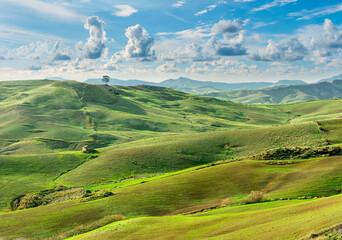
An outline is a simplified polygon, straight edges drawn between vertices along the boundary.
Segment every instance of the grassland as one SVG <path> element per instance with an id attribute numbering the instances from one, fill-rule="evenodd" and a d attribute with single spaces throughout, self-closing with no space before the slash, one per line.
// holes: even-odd
<path id="1" fill-rule="evenodd" d="M 0 200 L 0 209 L 9 208 L 9 204 L 12 199 L 18 196 L 53 188 L 59 185 L 54 181 L 61 175 L 70 171 L 85 162 L 89 156 L 85 154 L 77 153 L 62 153 L 60 154 L 27 155 L 13 156 L 0 156 Z"/>
<path id="2" fill-rule="evenodd" d="M 184 133 L 212 131 L 224 129 L 254 128 L 260 125 L 272 125 L 285 123 L 290 114 L 278 110 L 261 106 L 252 106 L 217 100 L 212 98 L 203 98 L 164 88 L 148 86 L 124 87 L 111 87 L 73 82 L 71 81 L 59 82 L 43 80 L 38 81 L 0 82 L 0 109 L 2 113 L 0 117 L 0 123 L 1 154 L 37 154 L 79 149 L 86 143 L 100 147 L 173 132 Z"/>
<path id="3" fill-rule="evenodd" d="M 183 216 L 161 217 L 148 217 L 129 220 L 111 224 L 97 230 L 69 239 L 102 239 L 100 240 L 112 239 L 219 239 L 299 239 L 310 235 L 310 233 L 319 232 L 326 228 L 340 223 L 342 206 L 341 201 L 341 195 L 333 197 L 327 198 L 301 203 L 297 201 L 291 202 L 287 202 L 288 206 L 277 206 L 277 203 L 273 203 L 254 204 L 250 206 L 230 207 L 195 215 Z"/>
<path id="4" fill-rule="evenodd" d="M 79 83 L 71 81 L 60 82 L 44 80 L 38 81 L 0 82 L 0 184 L 0 210 L 8 209 L 10 200 L 20 195 L 33 193 L 63 185 L 70 187 L 80 187 L 92 191 L 115 191 L 115 196 L 82 203 L 80 199 L 12 212 L 0 212 L 0 237 L 12 239 L 18 238 L 39 239 L 56 236 L 60 239 L 97 228 L 125 217 L 129 220 L 114 223 L 80 238 L 97 239 L 115 238 L 113 239 L 157 238 L 165 227 L 171 233 L 164 238 L 215 239 L 247 239 L 250 232 L 255 232 L 255 239 L 261 238 L 261 229 L 266 229 L 275 238 L 279 226 L 285 225 L 278 238 L 293 239 L 339 222 L 330 220 L 341 206 L 337 204 L 328 211 L 328 204 L 335 204 L 340 197 L 311 201 L 294 199 L 332 196 L 340 193 L 342 188 L 342 156 L 302 160 L 291 160 L 290 164 L 272 165 L 268 162 L 248 160 L 250 156 L 268 149 L 299 146 L 314 147 L 330 144 L 341 145 L 342 139 L 341 100 L 312 101 L 303 103 L 276 105 L 248 105 L 192 95 L 165 88 L 147 86 L 125 87 L 111 87 Z M 201 214 L 186 216 L 174 216 L 233 204 L 243 204 L 251 191 L 262 191 L 265 200 L 292 199 L 251 205 L 231 206 Z M 85 143 L 97 148 L 98 153 L 84 154 L 79 151 Z M 302 230 L 286 223 L 292 221 L 306 225 Z M 248 219 L 256 224 L 248 226 Z M 307 221 L 317 216 L 323 216 L 311 221 Z"/>
<path id="5" fill-rule="evenodd" d="M 172 133 L 193 133 L 252 128 L 259 128 L 265 126 L 282 125 L 288 122 L 300 122 L 340 117 L 341 107 L 341 100 L 331 100 L 282 105 L 248 105 L 219 100 L 212 98 L 200 97 L 165 88 L 148 86 L 122 87 L 110 87 L 80 83 L 70 81 L 60 82 L 46 80 L 36 81 L 30 81 L 4 82 L 0 83 L 0 109 L 2 113 L 0 117 L 0 154 L 7 154 L 38 154 L 74 150 L 79 150 L 84 144 L 90 144 L 98 148 L 130 141 L 165 135 Z"/>
<path id="6" fill-rule="evenodd" d="M 341 157 L 325 158 L 299 161 L 295 164 L 285 165 L 269 165 L 262 162 L 252 161 L 239 161 L 206 168 L 199 167 L 186 170 L 142 183 L 116 189 L 116 196 L 89 202 L 81 202 L 77 200 L 8 213 L 0 214 L 0 223 L 3 227 L 0 231 L 0 236 L 32 238 L 39 238 L 61 234 L 82 225 L 86 225 L 99 220 L 106 216 L 121 214 L 129 218 L 144 216 L 156 216 L 180 214 L 220 206 L 225 199 L 230 198 L 232 203 L 237 203 L 246 198 L 251 191 L 265 191 L 265 199 L 290 198 L 297 198 L 305 196 L 316 197 L 338 194 L 341 188 L 342 172 L 342 164 Z"/>
<path id="7" fill-rule="evenodd" d="M 337 118 L 341 118 L 342 108 L 342 99 L 335 99 L 331 100 L 327 100 L 313 101 L 297 103 L 286 104 L 276 105 L 271 105 L 280 110 L 291 112 L 293 115 L 293 119 L 291 119 L 291 123 L 304 122 L 321 120 L 325 120 Z"/>
<path id="8" fill-rule="evenodd" d="M 97 158 L 89 161 L 76 169 L 60 177 L 57 181 L 65 185 L 80 186 L 103 182 L 119 180 L 123 178 L 138 176 L 145 176 L 164 173 L 171 172 L 207 163 L 223 160 L 240 158 L 244 156 L 252 155 L 267 149 L 289 146 L 317 146 L 325 143 L 326 139 L 318 130 L 317 125 L 313 123 L 306 123 L 281 127 L 273 127 L 260 129 L 242 130 L 223 131 L 211 133 L 203 133 L 188 135 L 175 135 L 138 141 L 122 144 L 108 148 Z"/>

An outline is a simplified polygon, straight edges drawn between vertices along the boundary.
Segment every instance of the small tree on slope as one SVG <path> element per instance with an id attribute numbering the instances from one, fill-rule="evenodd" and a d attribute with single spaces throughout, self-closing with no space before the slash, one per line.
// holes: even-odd
<path id="1" fill-rule="evenodd" d="M 110 77 L 106 75 L 104 75 L 102 79 L 102 81 L 107 87 L 108 85 L 109 80 L 110 82 Z"/>

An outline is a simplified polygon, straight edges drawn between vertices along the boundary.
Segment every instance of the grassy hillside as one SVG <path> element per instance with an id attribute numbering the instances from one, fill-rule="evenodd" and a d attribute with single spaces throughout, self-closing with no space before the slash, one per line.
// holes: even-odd
<path id="1" fill-rule="evenodd" d="M 287 227 L 293 234 L 281 233 L 285 238 L 290 239 L 328 226 L 333 215 L 328 215 L 311 222 L 305 220 L 327 211 L 326 206 L 333 203 L 333 197 L 311 202 L 304 200 L 306 204 L 316 202 L 322 205 L 304 205 L 302 213 L 297 211 L 302 203 L 297 200 L 264 203 L 255 205 L 233 206 L 197 215 L 164 217 L 160 216 L 183 214 L 221 207 L 225 205 L 245 203 L 251 191 L 261 192 L 265 200 L 309 198 L 340 194 L 342 178 L 342 156 L 302 160 L 268 161 L 248 160 L 250 156 L 271 149 L 286 147 L 312 147 L 342 144 L 341 100 L 329 100 L 277 105 L 250 105 L 191 95 L 170 89 L 153 86 L 113 87 L 81 83 L 73 81 L 43 81 L 0 82 L 0 89 L 0 198 L 0 210 L 7 209 L 12 199 L 21 195 L 34 193 L 64 185 L 76 188 L 80 197 L 85 189 L 96 195 L 109 191 L 116 193 L 112 196 L 90 201 L 73 200 L 12 212 L 0 211 L 0 238 L 17 238 L 38 239 L 55 236 L 60 239 L 95 229 L 115 221 L 120 221 L 83 237 L 92 239 L 121 238 L 133 239 L 145 235 L 153 239 L 153 231 L 157 232 L 166 223 L 172 233 L 164 238 L 174 238 L 173 233 L 184 233 L 180 237 L 198 239 L 211 237 L 221 239 L 240 237 L 245 240 L 250 230 L 260 235 L 259 226 L 279 227 L 278 222 L 294 221 L 307 222 L 306 228 Z M 93 146 L 99 151 L 85 155 L 79 151 L 84 144 Z M 230 218 L 234 223 L 231 230 L 222 227 L 231 224 Z M 247 223 L 247 218 L 255 223 L 251 228 Z M 292 209 L 288 215 L 284 214 L 286 208 Z M 276 232 L 270 228 L 270 236 Z M 113 227 L 118 231 L 108 232 Z M 339 205 L 334 206 L 333 210 L 338 210 Z M 145 227 L 152 222 L 156 228 L 152 226 Z M 177 218 L 178 224 L 172 224 Z"/>
<path id="2" fill-rule="evenodd" d="M 264 89 L 254 90 L 241 90 L 222 92 L 216 92 L 201 94 L 204 96 L 216 97 L 222 99 L 230 100 L 235 102 L 239 102 L 253 104 L 273 104 L 297 102 L 324 99 L 342 98 L 342 80 L 336 80 L 331 82 L 323 82 L 314 84 L 310 84 L 290 86 L 286 86 L 272 87 Z"/>
<path id="3" fill-rule="evenodd" d="M 27 155 L 8 156 L 0 155 L 0 186 L 0 209 L 9 208 L 9 204 L 12 199 L 18 196 L 48 189 L 58 186 L 58 185 L 55 181 L 59 176 L 75 168 L 85 162 L 89 156 L 85 154 L 77 153 L 61 153 L 59 154 Z"/>
<path id="4" fill-rule="evenodd" d="M 293 113 L 293 118 L 290 123 L 305 122 L 317 120 L 322 120 L 338 118 L 342 118 L 342 99 L 335 99 L 333 100 L 327 100 L 313 101 L 297 103 L 286 104 L 276 105 L 270 105 L 273 107 L 282 111 L 287 111 Z"/>
<path id="5" fill-rule="evenodd" d="M 166 134 L 170 132 L 179 132 L 186 133 L 212 131 L 224 129 L 247 128 L 253 128 L 263 125 L 281 124 L 286 122 L 290 115 L 278 110 L 260 106 L 251 106 L 208 98 L 199 97 L 164 88 L 148 86 L 124 87 L 111 87 L 67 81 L 62 82 L 58 81 L 43 80 L 37 81 L 0 82 L 0 109 L 2 113 L 0 117 L 0 143 L 1 147 L 0 154 L 23 154 L 57 152 L 63 150 L 79 149 L 85 144 L 90 144 L 96 147 L 101 147 L 116 143 L 120 143 L 153 136 Z"/>
<path id="6" fill-rule="evenodd" d="M 75 237 L 69 238 L 74 240 L 87 239 L 99 239 L 103 240 L 110 239 L 215 239 L 299 239 L 304 237 L 308 237 L 312 233 L 318 233 L 325 229 L 340 223 L 342 206 L 341 202 L 342 196 L 340 195 L 334 197 L 299 203 L 298 201 L 292 202 L 288 202 L 289 206 L 280 206 L 273 202 L 269 203 L 246 205 L 248 206 L 229 207 L 200 214 L 185 216 L 159 217 L 138 218 L 111 224 L 94 231 Z M 337 234 L 335 238 L 328 239 L 339 239 Z"/>
<path id="7" fill-rule="evenodd" d="M 244 199 L 252 191 L 265 191 L 265 199 L 284 198 L 296 198 L 306 196 L 328 196 L 336 194 L 341 190 L 342 166 L 341 156 L 336 157 L 299 161 L 295 164 L 285 165 L 271 165 L 256 161 L 242 161 L 204 168 L 199 167 L 186 170 L 147 181 L 147 182 L 116 189 L 116 195 L 103 199 L 87 202 L 73 201 L 13 212 L 0 214 L 0 225 L 4 227 L 0 229 L 0 236 L 7 237 L 39 238 L 59 234 L 76 228 L 81 225 L 87 225 L 97 221 L 108 215 L 121 214 L 127 217 L 150 216 L 157 216 L 184 213 L 217 206 L 221 206 L 223 200 L 229 198 L 231 202 L 238 202 Z"/>
<path id="8" fill-rule="evenodd" d="M 122 87 L 110 87 L 67 81 L 36 80 L 38 81 L 0 82 L 0 109 L 2 113 L 0 117 L 0 154 L 39 154 L 72 150 L 79 150 L 83 145 L 88 144 L 98 147 L 102 147 L 134 140 L 177 133 L 187 133 L 208 132 L 248 128 L 257 128 L 262 126 L 281 125 L 291 121 L 304 121 L 324 119 L 339 117 L 340 109 L 340 100 L 310 102 L 286 105 L 256 106 L 242 104 L 219 100 L 213 98 L 199 97 L 164 88 L 148 86 Z"/>
<path id="9" fill-rule="evenodd" d="M 33 155 L 0 155 L 0 162 L 2 167 L 0 171 L 0 179 L 4 186 L 0 190 L 0 209 L 8 208 L 10 200 L 20 195 L 45 190 L 59 185 L 76 186 L 84 186 L 97 183 L 104 183 L 132 177 L 138 178 L 157 175 L 217 161 L 233 159 L 248 155 L 253 155 L 267 149 L 289 146 L 317 146 L 325 143 L 327 136 L 322 135 L 318 130 L 317 124 L 306 123 L 301 124 L 260 129 L 242 130 L 237 130 L 209 133 L 201 133 L 189 135 L 172 135 L 141 140 L 128 143 L 115 145 L 101 150 L 100 157 L 88 160 L 93 154 L 81 154 L 77 152 L 73 152 Z M 335 135 L 339 133 L 330 132 Z"/>
<path id="10" fill-rule="evenodd" d="M 106 149 L 98 158 L 91 160 L 74 170 L 60 177 L 58 182 L 68 185 L 85 185 L 102 182 L 118 180 L 125 177 L 153 175 L 163 173 L 170 172 L 220 160 L 235 159 L 244 156 L 252 155 L 268 149 L 290 146 L 315 146 L 324 144 L 327 138 L 318 131 L 318 126 L 313 123 L 301 124 L 267 128 L 246 130 L 238 130 L 208 133 L 204 133 L 187 135 L 174 135 L 163 137 L 137 141 L 130 143 L 117 145 Z"/>

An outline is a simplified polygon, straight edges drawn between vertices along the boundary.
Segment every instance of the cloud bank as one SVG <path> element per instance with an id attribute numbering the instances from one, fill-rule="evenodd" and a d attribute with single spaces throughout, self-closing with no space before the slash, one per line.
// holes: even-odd
<path id="1" fill-rule="evenodd" d="M 291 62 L 303 59 L 308 53 L 308 49 L 304 47 L 304 46 L 298 39 L 294 38 L 292 38 L 286 43 L 282 44 L 278 44 L 275 42 L 271 40 L 268 41 L 268 46 L 253 53 L 249 56 L 251 60 L 258 61 L 280 61 Z"/>

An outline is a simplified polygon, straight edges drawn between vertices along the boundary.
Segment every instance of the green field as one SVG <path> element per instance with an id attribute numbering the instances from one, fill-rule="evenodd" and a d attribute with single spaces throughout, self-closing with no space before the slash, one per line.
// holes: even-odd
<path id="1" fill-rule="evenodd" d="M 226 207 L 221 209 L 199 214 L 187 216 L 153 217 L 138 218 L 114 223 L 88 233 L 69 239 L 99 239 L 103 240 L 108 239 L 213 239 L 298 239 L 309 237 L 311 233 L 319 233 L 329 227 L 340 223 L 342 206 L 341 203 L 342 196 L 334 197 L 310 201 L 288 201 L 264 203 L 240 206 L 236 207 Z"/>
<path id="2" fill-rule="evenodd" d="M 58 154 L 28 155 L 8 155 L 10 156 L 2 155 L 0 157 L 0 186 L 0 209 L 8 208 L 11 200 L 17 196 L 34 192 L 53 188 L 58 186 L 55 180 L 62 175 L 84 163 L 89 156 L 85 154 L 77 153 L 62 153 Z"/>
<path id="3" fill-rule="evenodd" d="M 130 218 L 142 216 L 156 216 L 180 214 L 221 206 L 223 201 L 230 197 L 230 203 L 241 204 L 251 191 L 261 191 L 265 192 L 264 200 L 271 199 L 331 196 L 339 193 L 341 188 L 342 172 L 342 165 L 341 156 L 321 159 L 301 160 L 297 164 L 283 165 L 270 165 L 256 161 L 241 161 L 203 168 L 195 168 L 149 180 L 144 183 L 138 183 L 115 189 L 116 195 L 104 199 L 82 203 L 77 200 L 8 213 L 0 214 L 0 225 L 4 226 L 0 231 L 1 236 L 33 238 L 57 235 L 71 230 L 81 225 L 86 225 L 98 221 L 108 215 L 120 214 Z"/>
<path id="4" fill-rule="evenodd" d="M 311 123 L 292 125 L 281 127 L 275 127 L 247 130 L 242 130 L 222 131 L 211 133 L 205 133 L 176 136 L 178 135 L 143 140 L 122 144 L 108 148 L 97 158 L 89 161 L 76 169 L 62 176 L 58 181 L 67 185 L 86 185 L 97 183 L 116 180 L 126 177 L 166 173 L 207 163 L 224 160 L 233 160 L 245 156 L 252 155 L 267 149 L 289 146 L 314 146 L 323 144 L 326 141 L 324 136 L 320 134 L 315 124 Z"/>
<path id="5" fill-rule="evenodd" d="M 80 234 L 76 239 L 265 239 L 296 239 L 331 228 L 340 223 L 342 176 L 342 156 L 324 156 L 312 159 L 297 159 L 257 161 L 251 160 L 253 155 L 273 149 L 297 147 L 315 148 L 325 146 L 342 146 L 341 100 L 326 100 L 276 105 L 250 105 L 191 95 L 170 89 L 152 86 L 118 87 L 88 84 L 71 81 L 30 80 L 30 81 L 0 82 L 0 205 L 0 239 L 42 239 L 46 238 L 63 239 Z M 9 211 L 11 200 L 22 195 L 42 194 L 44 190 L 55 189 L 62 186 L 87 190 L 98 196 L 109 190 L 115 195 L 96 200 L 82 201 L 82 194 L 74 199 L 22 210 Z M 95 153 L 81 153 L 81 147 L 87 144 L 97 149 Z M 251 201 L 251 192 L 256 192 L 262 197 L 253 204 L 245 204 Z"/>

